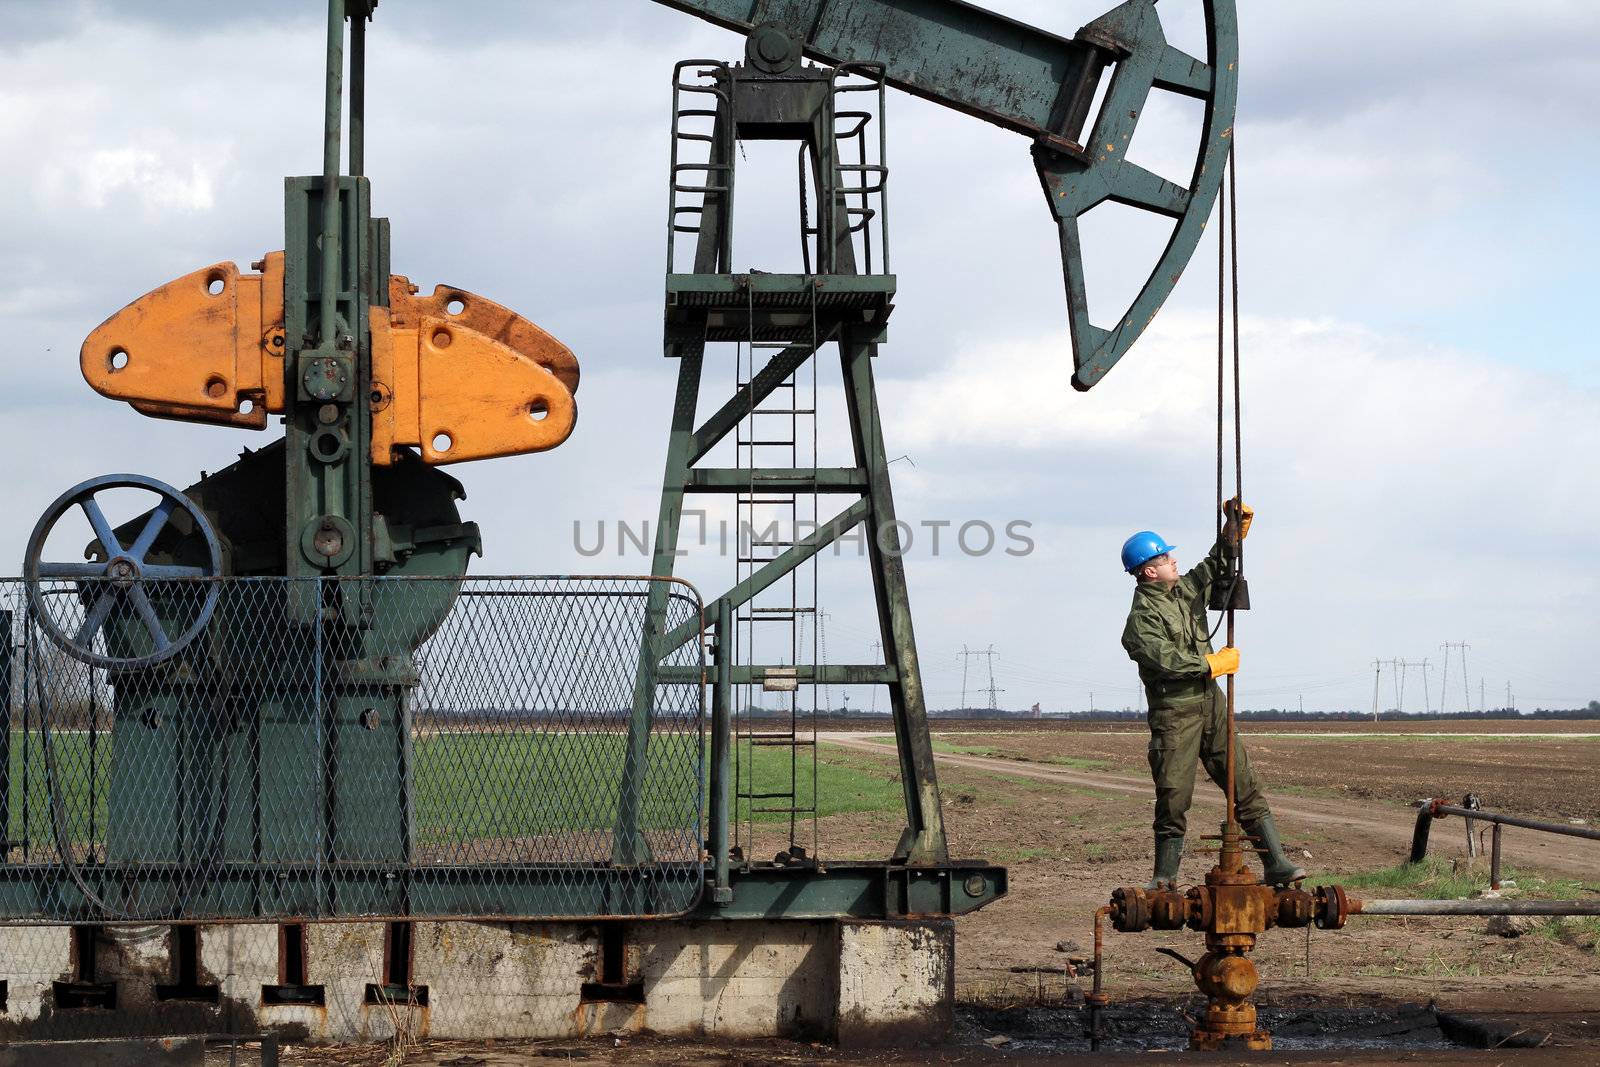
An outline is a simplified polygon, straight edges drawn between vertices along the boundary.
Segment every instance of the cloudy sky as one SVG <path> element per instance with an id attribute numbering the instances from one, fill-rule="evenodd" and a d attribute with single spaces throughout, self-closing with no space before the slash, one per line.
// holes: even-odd
<path id="1" fill-rule="evenodd" d="M 1370 708 L 1376 659 L 1430 660 L 1406 677 L 1405 707 L 1438 706 L 1443 642 L 1466 641 L 1470 700 L 1550 707 L 1600 699 L 1594 653 L 1600 400 L 1588 265 L 1600 228 L 1593 187 L 1600 156 L 1600 10 L 1586 0 L 1449 4 L 1243 2 L 1238 142 L 1247 496 L 1260 512 L 1248 555 L 1255 610 L 1240 619 L 1242 707 Z M 1022 138 L 895 93 L 888 114 L 897 310 L 877 370 L 900 515 L 909 522 L 1029 522 L 1031 553 L 969 555 L 918 536 L 906 560 L 930 703 L 960 703 L 963 647 L 993 649 L 1000 704 L 1062 710 L 1138 705 L 1133 670 L 1117 643 L 1130 591 L 1115 555 L 1128 532 L 1152 526 L 1196 560 L 1212 527 L 1215 247 L 1209 237 L 1155 325 L 1103 385 L 1074 393 L 1055 235 Z M 456 467 L 489 550 L 479 572 L 646 571 L 636 551 L 618 555 L 614 524 L 654 518 L 675 368 L 659 355 L 669 83 L 675 59 L 739 56 L 741 39 L 642 0 L 582 4 L 384 0 L 370 34 L 367 168 L 376 212 L 392 218 L 394 269 L 427 287 L 447 281 L 514 307 L 572 346 L 584 365 L 578 431 L 556 452 Z M 282 245 L 282 176 L 319 171 L 323 13 L 317 0 L 222 6 L 208 0 L 0 1 L 0 356 L 0 430 L 10 447 L 0 547 L 17 569 L 33 519 L 63 488 L 96 474 L 129 469 L 184 486 L 268 435 L 154 421 L 93 394 L 79 377 L 76 350 L 92 327 L 136 296 L 208 263 L 250 261 Z M 737 266 L 780 270 L 793 264 L 791 162 L 751 148 L 742 193 Z M 1087 223 L 1095 319 L 1110 323 L 1165 234 L 1114 207 Z M 864 570 L 846 553 L 819 574 L 828 661 L 857 663 L 873 655 Z M 1176 178 L 1193 138 L 1193 108 L 1172 100 L 1148 108 L 1133 155 Z M 988 0 L 1005 13 L 1068 36 L 1105 3 Z M 818 373 L 824 463 L 839 456 L 837 368 Z M 1199 0 L 1161 5 L 1175 43 L 1200 49 Z M 733 560 L 699 555 L 683 568 L 709 598 L 733 579 Z M 591 544 L 602 520 L 612 532 L 600 557 L 577 551 L 574 522 Z M 1462 704 L 1460 658 L 1451 652 L 1450 708 Z M 706 372 L 725 391 L 735 372 L 731 360 Z M 974 660 L 969 703 L 988 675 Z"/>

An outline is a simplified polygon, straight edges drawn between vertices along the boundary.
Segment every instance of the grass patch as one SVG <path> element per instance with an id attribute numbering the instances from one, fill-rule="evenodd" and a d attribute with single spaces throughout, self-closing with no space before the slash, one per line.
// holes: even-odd
<path id="1" fill-rule="evenodd" d="M 1043 847 L 1022 847 L 1009 849 L 996 849 L 988 853 L 990 862 L 1001 863 L 1016 863 L 1039 859 L 1060 859 L 1065 855 L 1059 850 Z"/>
<path id="2" fill-rule="evenodd" d="M 427 846 L 465 840 L 514 838 L 581 830 L 608 830 L 615 824 L 627 739 L 621 732 L 577 734 L 529 731 L 419 735 L 411 740 L 413 826 L 417 845 Z M 245 744 L 219 745 L 210 773 L 192 752 L 177 775 L 174 751 L 142 727 L 118 737 L 63 730 L 52 734 L 56 795 L 60 798 L 70 839 L 80 844 L 116 838 L 121 850 L 171 851 L 178 810 L 217 810 L 223 777 L 229 782 L 230 824 L 249 817 L 254 779 Z M 742 792 L 796 792 L 795 807 L 817 807 L 817 815 L 900 810 L 905 801 L 893 760 L 820 745 L 815 774 L 803 749 L 792 773 L 788 749 L 742 746 L 738 752 Z M 700 767 L 696 764 L 697 737 L 654 735 L 648 745 L 641 794 L 641 825 L 646 831 L 691 825 L 706 785 L 700 776 L 709 766 L 709 742 Z M 11 839 L 48 847 L 55 837 L 42 746 L 36 735 L 27 746 L 15 731 L 10 756 L 10 826 L 1 828 Z M 261 805 L 274 811 L 316 795 L 314 765 L 281 748 L 264 764 Z M 756 822 L 784 822 L 789 813 L 758 809 L 789 805 L 785 798 L 757 798 Z M 387 799 L 384 776 L 374 767 L 371 794 Z M 734 817 L 749 820 L 751 800 L 739 799 Z M 137 770 L 119 776 L 113 772 L 118 757 Z M 362 765 L 351 763 L 341 773 L 360 776 Z M 282 829 L 287 841 L 304 828 Z"/>
<path id="3" fill-rule="evenodd" d="M 1590 954 L 1596 954 L 1600 941 L 1600 916 L 1563 916 L 1553 918 L 1536 929 L 1538 934 L 1551 940 L 1572 946 Z"/>
<path id="4" fill-rule="evenodd" d="M 1354 973 L 1361 977 L 1474 978 L 1484 976 L 1483 964 L 1476 959 L 1458 960 L 1449 959 L 1440 949 L 1430 949 L 1420 960 L 1408 949 L 1387 949 L 1384 954 L 1389 962 L 1380 964 L 1371 964 L 1358 968 Z M 1495 973 L 1503 973 L 1503 967 L 1495 967 Z"/>
<path id="5" fill-rule="evenodd" d="M 1115 792 L 1077 784 L 1042 779 L 995 770 L 970 768 L 960 768 L 963 774 L 980 778 L 989 782 L 1002 783 L 1011 788 L 1033 796 L 1021 797 L 1014 795 L 992 794 L 997 802 L 1012 806 L 1022 803 L 1037 804 L 1040 797 L 1052 799 L 1068 796 L 1084 796 L 1103 800 L 1120 798 L 1121 794 Z M 944 771 L 942 781 L 948 781 L 949 775 Z"/>
<path id="6" fill-rule="evenodd" d="M 1417 864 L 1404 864 L 1372 871 L 1316 875 L 1307 880 L 1309 885 L 1336 884 L 1349 889 L 1383 889 L 1396 891 L 1400 896 L 1421 899 L 1454 899 L 1470 897 L 1489 888 L 1489 876 L 1487 866 L 1453 868 L 1449 862 L 1436 858 L 1428 858 Z M 1575 899 L 1595 891 L 1580 881 L 1568 879 L 1551 879 L 1507 867 L 1502 869 L 1502 880 L 1515 882 L 1521 896 L 1536 899 Z"/>
<path id="7" fill-rule="evenodd" d="M 562 734 L 530 732 L 526 733 L 441 734 L 413 738 L 413 788 L 416 832 L 420 842 L 507 837 L 575 829 L 600 829 L 615 825 L 627 740 L 622 733 Z M 691 820 L 697 792 L 695 749 L 700 740 L 692 734 L 651 737 L 641 786 L 640 823 L 645 829 L 684 826 Z"/>
<path id="8" fill-rule="evenodd" d="M 800 758 L 797 806 L 810 806 L 813 796 L 817 797 L 818 818 L 847 813 L 903 810 L 905 801 L 897 767 L 872 756 L 864 758 L 839 746 L 823 744 L 818 746 L 815 791 L 813 795 L 809 762 Z M 789 756 L 785 750 L 757 748 L 753 764 L 757 791 L 765 791 L 765 783 L 775 782 L 787 789 Z M 782 814 L 764 814 L 757 811 L 756 821 L 784 821 L 789 816 Z M 739 818 L 747 817 L 742 801 Z"/>

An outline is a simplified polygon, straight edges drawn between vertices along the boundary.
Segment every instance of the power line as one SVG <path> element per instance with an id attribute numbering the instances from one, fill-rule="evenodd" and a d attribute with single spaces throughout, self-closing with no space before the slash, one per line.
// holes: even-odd
<path id="1" fill-rule="evenodd" d="M 820 649 L 820 657 L 819 662 L 823 665 L 828 664 L 827 640 L 826 633 L 827 625 L 831 618 L 831 614 L 826 610 L 817 611 L 816 626 L 816 636 Z M 824 681 L 822 688 L 823 705 L 831 712 L 833 708 L 831 701 L 831 690 L 828 684 Z M 813 703 L 816 696 L 814 686 L 813 691 Z"/>
<path id="2" fill-rule="evenodd" d="M 874 662 L 882 658 L 882 645 L 881 641 L 873 641 L 873 656 Z M 875 715 L 876 707 L 876 703 L 879 687 L 875 685 L 871 687 L 872 697 L 871 712 Z"/>
<path id="3" fill-rule="evenodd" d="M 1431 665 L 1427 657 L 1418 662 L 1396 658 L 1388 660 L 1374 659 L 1373 664 L 1375 672 L 1372 714 L 1374 722 L 1378 721 L 1382 667 L 1387 666 L 1392 670 L 1395 699 L 1394 710 L 1398 713 L 1404 713 L 1404 696 L 1407 677 L 1413 670 L 1419 671 L 1422 677 L 1424 696 L 1424 714 L 1430 710 L 1431 696 L 1428 684 L 1428 675 Z"/>
<path id="4" fill-rule="evenodd" d="M 1446 642 L 1440 646 L 1444 654 L 1444 660 L 1441 670 L 1441 701 L 1439 711 L 1441 715 L 1445 714 L 1448 688 L 1448 669 L 1451 649 L 1459 649 L 1461 657 L 1463 696 L 1463 710 L 1470 713 L 1471 709 L 1467 667 L 1466 662 L 1466 651 L 1471 647 L 1466 642 Z"/>
<path id="5" fill-rule="evenodd" d="M 996 687 L 994 671 L 994 659 L 997 654 L 992 644 L 985 650 L 971 650 L 964 644 L 960 653 L 963 663 L 962 708 L 967 709 L 967 683 L 968 679 L 967 664 L 972 656 L 985 656 L 988 662 L 989 682 L 987 689 L 989 694 L 989 710 L 997 710 L 997 693 L 1005 690 Z"/>
<path id="6" fill-rule="evenodd" d="M 1386 665 L 1391 669 L 1395 696 L 1395 711 L 1401 711 L 1403 704 L 1404 678 L 1406 662 L 1396 658 L 1388 660 L 1375 659 L 1373 663 L 1375 671 L 1372 713 L 1373 721 L 1378 722 L 1380 711 L 1380 687 L 1382 671 Z"/>
<path id="7" fill-rule="evenodd" d="M 964 643 L 962 650 L 958 654 L 962 659 L 962 687 L 961 708 L 965 709 L 967 705 L 968 663 L 968 657 L 971 654 Z"/>
<path id="8" fill-rule="evenodd" d="M 1378 722 L 1379 716 L 1379 699 L 1382 664 L 1382 660 L 1374 659 L 1373 664 L 1375 672 L 1374 677 L 1374 690 L 1372 708 L 1372 716 L 1374 723 Z"/>

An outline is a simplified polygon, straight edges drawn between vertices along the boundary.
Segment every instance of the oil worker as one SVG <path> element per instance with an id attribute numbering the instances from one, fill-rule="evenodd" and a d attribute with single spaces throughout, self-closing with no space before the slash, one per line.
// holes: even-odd
<path id="1" fill-rule="evenodd" d="M 1148 757 L 1156 790 L 1154 821 L 1155 862 L 1151 890 L 1176 883 L 1198 760 L 1218 787 L 1226 789 L 1226 697 L 1215 679 L 1237 672 L 1240 652 L 1232 646 L 1213 652 L 1208 635 L 1207 609 L 1213 586 L 1232 577 L 1230 548 L 1236 528 L 1242 541 L 1253 519 L 1253 510 L 1229 500 L 1223 531 L 1207 557 L 1181 576 L 1171 546 L 1151 530 L 1135 533 L 1122 546 L 1121 563 L 1137 582 L 1122 639 L 1123 646 L 1136 664 L 1148 697 L 1150 738 Z M 1242 743 L 1235 737 L 1236 816 L 1243 829 L 1263 850 L 1264 882 L 1281 885 L 1306 876 L 1285 854 L 1271 812 L 1251 770 Z"/>

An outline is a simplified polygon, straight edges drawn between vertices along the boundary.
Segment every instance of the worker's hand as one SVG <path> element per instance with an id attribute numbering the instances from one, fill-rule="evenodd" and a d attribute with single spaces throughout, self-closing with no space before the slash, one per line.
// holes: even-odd
<path id="1" fill-rule="evenodd" d="M 1224 535 L 1227 540 L 1234 540 L 1234 531 L 1237 530 L 1237 540 L 1242 541 L 1247 535 L 1253 520 L 1254 510 L 1236 497 L 1227 501 L 1222 507 L 1227 520 L 1224 529 Z"/>
<path id="2" fill-rule="evenodd" d="M 1227 675 L 1233 675 L 1238 671 L 1240 663 L 1240 654 L 1238 649 L 1228 645 L 1219 651 L 1205 655 L 1212 679 Z"/>

